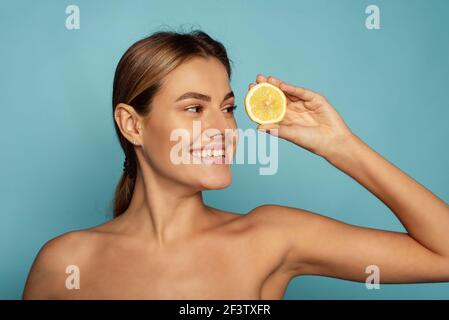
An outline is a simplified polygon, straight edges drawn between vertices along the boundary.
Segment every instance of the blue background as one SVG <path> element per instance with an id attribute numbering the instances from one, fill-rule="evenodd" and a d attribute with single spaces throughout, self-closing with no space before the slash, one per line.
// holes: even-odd
<path id="1" fill-rule="evenodd" d="M 113 72 L 120 57 L 133 42 L 165 26 L 179 30 L 201 28 L 224 44 L 234 64 L 232 83 L 237 99 L 236 118 L 241 129 L 255 127 L 244 112 L 243 99 L 248 83 L 253 81 L 257 73 L 276 76 L 295 84 L 311 88 L 327 97 L 354 132 L 373 148 L 447 202 L 449 198 L 448 162 L 449 106 L 447 95 L 449 79 L 449 1 L 236 1 L 2 1 L 0 15 L 0 101 L 1 113 L 0 140 L 1 146 L 0 169 L 0 299 L 19 299 L 29 268 L 38 250 L 47 240 L 67 231 L 89 227 L 110 219 L 112 194 L 121 173 L 123 156 L 114 132 L 111 101 Z M 275 203 L 311 210 L 353 224 L 404 232 L 403 227 L 388 208 L 359 184 L 317 156 L 285 141 L 280 141 L 279 170 L 274 176 L 258 176 L 259 165 L 233 165 L 233 185 L 224 190 L 205 192 L 205 199 L 208 205 L 242 213 L 264 203 Z M 288 287 L 285 299 L 358 299 L 449 298 L 449 283 L 382 285 L 380 290 L 367 290 L 365 284 L 329 278 L 307 276 L 295 278 Z M 81 30 L 67 30 L 65 7 L 71 4 L 79 5 L 81 15 Z M 380 6 L 381 30 L 367 30 L 365 8 L 371 4 Z"/>

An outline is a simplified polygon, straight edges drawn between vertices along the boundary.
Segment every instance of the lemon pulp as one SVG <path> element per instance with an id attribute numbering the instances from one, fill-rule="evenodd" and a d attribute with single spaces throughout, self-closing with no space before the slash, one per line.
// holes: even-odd
<path id="1" fill-rule="evenodd" d="M 259 83 L 249 90 L 245 99 L 245 108 L 250 118 L 254 121 L 261 124 L 280 122 L 285 115 L 286 107 L 286 98 L 283 92 L 275 86 L 268 83 Z"/>

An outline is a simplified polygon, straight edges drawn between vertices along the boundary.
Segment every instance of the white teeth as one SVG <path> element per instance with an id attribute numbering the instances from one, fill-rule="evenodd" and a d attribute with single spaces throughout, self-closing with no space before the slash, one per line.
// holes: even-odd
<path id="1" fill-rule="evenodd" d="M 222 149 L 217 149 L 219 150 L 213 149 L 204 149 L 202 150 L 196 150 L 192 151 L 192 154 L 196 157 L 200 158 L 201 157 L 205 158 L 214 156 L 215 157 L 222 157 L 224 154 L 224 150 Z"/>

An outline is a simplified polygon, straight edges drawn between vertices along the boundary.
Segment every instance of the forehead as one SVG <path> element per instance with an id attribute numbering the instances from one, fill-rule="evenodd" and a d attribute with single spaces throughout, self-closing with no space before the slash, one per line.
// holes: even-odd
<path id="1" fill-rule="evenodd" d="M 176 98 L 186 92 L 191 91 L 214 95 L 215 94 L 222 95 L 230 91 L 229 80 L 225 66 L 217 59 L 212 57 L 205 58 L 201 57 L 194 57 L 184 62 L 167 75 L 164 80 L 161 88 L 159 91 L 160 94 L 171 98 Z"/>

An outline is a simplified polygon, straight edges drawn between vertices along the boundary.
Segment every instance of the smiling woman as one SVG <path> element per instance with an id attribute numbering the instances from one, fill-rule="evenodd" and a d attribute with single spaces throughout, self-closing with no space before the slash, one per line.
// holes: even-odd
<path id="1" fill-rule="evenodd" d="M 235 103 L 230 84 L 231 70 L 225 47 L 204 32 L 195 31 L 190 33 L 159 32 L 135 43 L 123 55 L 115 73 L 113 93 L 113 112 L 116 132 L 126 157 L 126 169 L 117 186 L 113 219 L 107 223 L 84 230 L 70 232 L 48 241 L 40 251 L 32 266 L 23 295 L 27 299 L 281 299 L 290 280 L 295 276 L 313 274 L 365 282 L 367 266 L 377 266 L 380 271 L 380 281 L 390 283 L 449 281 L 449 208 L 447 204 L 374 151 L 352 132 L 327 99 L 312 90 L 292 85 L 273 77 L 257 76 L 256 83 L 268 83 L 282 91 L 286 100 L 285 114 L 280 122 L 261 125 L 257 129 L 264 130 L 318 155 L 359 182 L 392 210 L 407 229 L 407 233 L 392 232 L 354 226 L 306 210 L 277 205 L 261 205 L 244 214 L 223 211 L 203 204 L 202 190 L 226 188 L 232 181 L 229 163 L 195 165 L 171 162 L 170 154 L 175 144 L 170 138 L 173 132 L 180 129 L 187 131 L 190 137 L 180 145 L 183 150 L 201 158 L 219 157 L 221 151 L 234 156 L 236 143 L 223 144 L 226 130 L 235 130 L 237 126 L 233 113 Z M 79 272 L 80 286 L 75 291 L 66 286 L 66 268 L 71 265 Z M 204 132 L 194 132 L 192 123 L 200 121 Z"/>
<path id="2" fill-rule="evenodd" d="M 161 32 L 139 41 L 129 48 L 118 64 L 114 80 L 113 105 L 115 117 L 120 117 L 121 107 L 125 104 L 132 107 L 135 112 L 142 116 L 147 115 L 150 111 L 154 96 L 161 87 L 163 81 L 167 81 L 166 76 L 184 62 L 193 58 L 214 58 L 215 69 L 225 69 L 227 78 L 220 80 L 228 82 L 231 76 L 231 69 L 225 48 L 222 44 L 210 38 L 205 32 L 195 31 L 188 35 L 165 32 Z M 129 205 L 135 182 L 137 166 L 137 160 L 133 145 L 129 141 L 133 139 L 122 134 L 116 121 L 115 127 L 121 145 L 125 153 L 126 160 L 129 164 L 130 170 L 125 170 L 116 190 L 114 213 L 116 217 L 124 212 Z M 201 104 L 192 106 L 192 102 L 212 103 L 212 96 L 193 91 L 182 93 L 175 99 L 174 104 L 190 112 L 194 108 L 202 108 Z M 227 103 L 226 108 L 232 108 L 234 95 L 231 90 L 224 97 L 222 103 Z M 191 75 L 187 74 L 185 80 L 192 80 Z M 218 74 L 223 74 L 221 70 Z M 168 117 L 164 120 L 169 121 Z"/>

